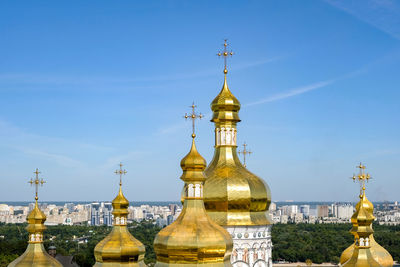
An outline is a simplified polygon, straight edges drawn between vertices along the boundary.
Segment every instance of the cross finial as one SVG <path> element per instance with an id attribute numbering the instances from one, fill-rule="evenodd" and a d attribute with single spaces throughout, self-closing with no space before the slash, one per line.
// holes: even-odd
<path id="1" fill-rule="evenodd" d="M 238 153 L 239 155 L 242 154 L 243 156 L 243 166 L 246 167 L 246 155 L 250 155 L 252 152 L 248 150 L 247 151 L 247 147 L 246 149 L 247 145 L 245 142 L 243 145 L 243 149 L 241 152 L 239 149 Z"/>
<path id="2" fill-rule="evenodd" d="M 225 39 L 224 42 L 224 50 L 220 52 L 217 53 L 217 56 L 221 57 L 221 55 L 224 59 L 224 74 L 226 74 L 228 73 L 227 66 L 227 59 L 229 56 L 233 56 L 234 53 L 232 51 L 228 51 L 227 49 L 228 43 L 227 44 L 227 39 Z"/>
<path id="3" fill-rule="evenodd" d="M 39 186 L 44 186 L 42 185 L 46 182 L 42 179 L 43 178 L 39 179 L 39 175 L 41 172 L 40 173 L 36 167 L 35 173 L 34 171 L 35 177 L 35 179 L 31 178 L 30 181 L 27 182 L 31 184 L 31 186 L 35 185 L 35 199 L 37 202 L 38 198 L 38 190 Z"/>
<path id="4" fill-rule="evenodd" d="M 191 119 L 192 121 L 192 138 L 194 138 L 196 137 L 195 132 L 195 120 L 198 119 L 202 119 L 204 117 L 201 113 L 197 114 L 195 110 L 197 106 L 193 102 L 190 108 L 192 108 L 192 113 L 190 114 L 185 113 L 184 117 L 187 121 L 187 119 Z"/>
<path id="5" fill-rule="evenodd" d="M 120 176 L 120 186 L 122 186 L 122 176 L 126 174 L 128 172 L 124 169 L 122 169 L 123 164 L 121 162 L 119 165 L 120 169 L 115 171 L 114 173 Z"/>
<path id="6" fill-rule="evenodd" d="M 359 168 L 359 174 L 357 175 L 353 174 L 352 178 L 355 183 L 356 179 L 360 184 L 360 197 L 362 197 L 365 191 L 365 181 L 369 182 L 368 181 L 373 178 L 371 178 L 370 174 L 366 173 L 365 172 L 366 166 L 364 165 L 360 162 L 360 164 L 356 167 Z"/>

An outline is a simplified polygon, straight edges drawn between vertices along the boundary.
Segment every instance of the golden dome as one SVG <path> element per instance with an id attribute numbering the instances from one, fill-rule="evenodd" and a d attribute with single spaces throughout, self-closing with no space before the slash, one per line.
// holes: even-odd
<path id="1" fill-rule="evenodd" d="M 213 116 L 211 121 L 215 123 L 215 152 L 212 160 L 205 172 L 207 178 L 204 185 L 204 202 L 208 215 L 216 222 L 220 225 L 226 226 L 233 225 L 268 225 L 272 223 L 267 213 L 271 200 L 271 194 L 268 185 L 260 178 L 246 169 L 239 160 L 237 153 L 236 137 L 237 133 L 236 124 L 240 121 L 238 113 L 240 109 L 240 103 L 232 94 L 227 84 L 226 73 L 224 83 L 221 91 L 211 104 L 211 108 L 213 112 Z"/>
<path id="2" fill-rule="evenodd" d="M 365 181 L 370 180 L 370 175 L 365 173 L 365 167 L 360 163 L 359 167 L 360 172 L 357 176 L 353 174 L 353 181 L 359 180 L 361 186 L 360 199 L 356 206 L 356 210 L 351 219 L 353 227 L 350 231 L 355 237 L 355 241 L 352 245 L 345 249 L 340 258 L 340 262 L 341 266 L 357 266 L 361 267 L 374 266 L 393 266 L 393 260 L 389 253 L 375 241 L 373 234 L 372 223 L 375 218 L 373 215 L 373 205 L 367 198 L 365 192 Z"/>
<path id="3" fill-rule="evenodd" d="M 183 171 L 181 178 L 185 183 L 184 188 L 185 192 L 182 212 L 177 219 L 170 225 L 161 230 L 157 235 L 154 242 L 154 249 L 157 256 L 156 267 L 167 266 L 179 266 L 177 265 L 195 266 L 200 265 L 205 266 L 208 264 L 214 266 L 230 266 L 230 257 L 232 249 L 232 240 L 228 232 L 220 226 L 213 222 L 207 215 L 204 206 L 202 194 L 203 184 L 205 177 L 203 172 L 206 166 L 206 162 L 197 151 L 193 137 L 191 151 L 181 160 L 181 167 Z"/>
<path id="4" fill-rule="evenodd" d="M 241 107 L 240 103 L 237 99 L 231 92 L 228 87 L 226 74 L 225 73 L 224 83 L 222 89 L 215 99 L 211 102 L 211 108 L 213 112 L 213 116 L 211 121 L 216 123 L 221 122 L 227 121 L 227 120 L 235 122 L 240 122 L 238 113 Z"/>
<path id="5" fill-rule="evenodd" d="M 394 263 L 392 257 L 389 252 L 377 243 L 374 238 L 372 233 L 369 238 L 370 242 L 370 250 L 373 258 L 383 267 L 392 267 Z M 361 204 L 367 213 L 373 214 L 373 204 L 369 201 L 364 192 L 361 196 L 362 201 L 358 202 L 356 206 L 357 211 L 360 207 Z M 355 243 L 354 243 L 344 250 L 340 258 L 340 264 L 343 264 L 348 261 L 351 257 L 353 253 L 355 247 Z M 357 221 L 352 218 L 353 229 L 356 227 Z M 371 227 L 372 229 L 372 224 Z"/>
<path id="6" fill-rule="evenodd" d="M 40 209 L 38 205 L 38 186 L 44 184 L 43 178 L 39 180 L 38 174 L 40 173 L 37 168 L 35 172 L 36 178 L 30 180 L 31 185 L 35 185 L 36 188 L 35 205 L 32 211 L 28 214 L 27 219 L 28 225 L 26 228 L 29 234 L 28 246 L 26 250 L 23 254 L 8 265 L 8 267 L 51 267 L 62 267 L 62 265 L 54 258 L 49 255 L 46 251 L 43 245 L 43 233 L 46 228 L 44 224 L 46 220 L 46 216 Z"/>
<path id="7" fill-rule="evenodd" d="M 130 234 L 127 228 L 127 219 L 129 202 L 122 193 L 122 184 L 120 181 L 119 193 L 112 202 L 114 221 L 111 233 L 96 245 L 94 251 L 96 262 L 94 266 L 98 267 L 103 266 L 128 266 L 138 266 L 145 267 L 144 258 L 145 248 L 143 244 Z M 121 175 L 127 172 L 121 170 L 116 172 L 116 173 Z M 121 168 L 122 164 L 120 164 Z"/>
<path id="8" fill-rule="evenodd" d="M 360 202 L 356 205 L 356 210 L 352 217 L 353 228 L 350 230 L 355 237 L 355 241 L 352 256 L 342 265 L 346 267 L 352 266 L 363 267 L 363 266 L 367 267 L 382 266 L 373 258 L 370 243 L 370 237 L 373 232 L 371 225 L 375 218 L 372 214 L 369 202 L 366 198 L 365 193 L 362 195 L 360 195 Z"/>

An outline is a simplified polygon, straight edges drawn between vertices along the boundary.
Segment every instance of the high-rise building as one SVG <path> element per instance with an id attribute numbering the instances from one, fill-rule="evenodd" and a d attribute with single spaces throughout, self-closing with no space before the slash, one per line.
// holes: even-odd
<path id="1" fill-rule="evenodd" d="M 299 209 L 300 209 L 300 213 L 304 214 L 304 216 L 308 217 L 310 214 L 310 205 L 301 205 Z"/>
<path id="2" fill-rule="evenodd" d="M 233 250 L 231 260 L 233 266 L 244 266 L 244 264 L 251 266 L 272 266 L 272 248 L 271 233 L 272 219 L 268 216 L 268 211 L 271 200 L 271 194 L 268 185 L 260 178 L 251 172 L 240 162 L 237 152 L 237 124 L 240 120 L 239 115 L 240 103 L 230 90 L 227 81 L 227 71 L 226 58 L 234 53 L 227 51 L 227 43 L 225 42 L 223 51 L 217 54 L 225 58 L 224 81 L 221 91 L 211 103 L 213 113 L 211 121 L 215 123 L 215 150 L 213 158 L 205 171 L 207 178 L 204 185 L 204 202 L 208 215 L 217 223 L 225 228 L 231 235 L 233 239 Z"/>
<path id="3" fill-rule="evenodd" d="M 100 225 L 100 203 L 96 202 L 91 204 L 91 220 L 89 221 L 92 223 L 90 224 L 95 226 Z"/>
<path id="4" fill-rule="evenodd" d="M 113 222 L 112 211 L 113 210 L 112 203 L 104 203 L 103 210 L 103 224 L 108 226 L 112 226 Z"/>
<path id="5" fill-rule="evenodd" d="M 337 218 L 342 219 L 349 220 L 351 218 L 354 211 L 353 206 L 350 204 L 346 204 L 348 205 L 338 205 L 337 208 Z"/>
<path id="6" fill-rule="evenodd" d="M 120 176 L 119 190 L 118 194 L 112 202 L 113 213 L 114 217 L 113 227 L 111 233 L 96 245 L 94 251 L 96 262 L 94 267 L 125 266 L 128 267 L 145 267 L 144 258 L 145 248 L 143 244 L 130 234 L 129 230 L 127 228 L 127 222 L 129 202 L 122 193 L 122 175 L 126 174 L 126 171 L 122 169 L 122 164 L 120 164 L 120 169 L 115 172 Z"/>
<path id="7" fill-rule="evenodd" d="M 317 217 L 321 218 L 328 217 L 329 215 L 329 206 L 327 205 L 318 205 L 317 208 Z"/>
<path id="8" fill-rule="evenodd" d="M 157 261 L 155 267 L 180 266 L 188 266 L 221 267 L 230 266 L 230 257 L 232 249 L 232 239 L 229 234 L 225 229 L 214 222 L 207 216 L 203 200 L 203 184 L 205 179 L 204 170 L 206 166 L 206 161 L 198 152 L 195 145 L 195 135 L 193 131 L 192 138 L 192 145 L 190 151 L 181 161 L 181 167 L 183 171 L 181 178 L 184 182 L 183 197 L 183 208 L 181 213 L 177 220 L 160 231 L 157 235 L 154 242 L 154 249 L 157 256 Z M 196 118 L 193 105 L 193 110 L 192 119 Z"/>

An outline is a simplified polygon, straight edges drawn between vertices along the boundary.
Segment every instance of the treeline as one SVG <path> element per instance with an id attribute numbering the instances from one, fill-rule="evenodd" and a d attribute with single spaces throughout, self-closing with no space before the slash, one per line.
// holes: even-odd
<path id="1" fill-rule="evenodd" d="M 94 253 L 95 246 L 111 231 L 111 227 L 103 226 L 70 226 L 59 225 L 55 226 L 49 226 L 45 232 L 45 240 L 44 245 L 46 249 L 52 245 L 56 246 L 57 252 L 62 255 L 74 255 L 74 259 L 79 266 L 84 267 L 93 266 L 95 262 Z M 26 224 L 0 224 L 0 267 L 4 267 L 24 252 L 27 246 L 28 232 L 25 230 Z M 155 263 L 155 255 L 153 247 L 153 241 L 160 228 L 149 222 L 129 224 L 129 231 L 146 246 L 145 263 L 151 266 Z M 83 236 L 88 237 L 88 243 L 80 244 L 74 241 L 74 237 L 81 237 Z"/>
<path id="2" fill-rule="evenodd" d="M 353 237 L 349 232 L 351 224 L 277 224 L 272 227 L 273 257 L 273 261 L 284 260 L 294 262 L 300 261 L 304 262 L 308 259 L 315 263 L 330 262 L 337 263 L 343 250 L 353 243 Z M 95 262 L 94 255 L 94 246 L 110 232 L 111 228 L 104 226 L 60 226 L 49 226 L 45 233 L 45 247 L 47 248 L 51 245 L 57 246 L 57 253 L 64 255 L 74 255 L 74 259 L 80 267 L 92 266 Z M 25 251 L 27 244 L 28 235 L 25 229 L 26 224 L 0 224 L 0 267 L 6 266 Z M 149 222 L 141 222 L 143 223 L 129 225 L 129 229 L 132 234 L 146 246 L 145 263 L 151 266 L 155 263 L 155 254 L 153 248 L 153 241 L 160 228 Z M 391 254 L 396 261 L 400 261 L 400 226 L 384 226 L 374 225 L 374 235 L 377 242 L 386 248 Z M 88 242 L 84 244 L 79 244 L 72 240 L 76 237 L 88 236 Z"/>
<path id="3" fill-rule="evenodd" d="M 272 227 L 273 257 L 273 262 L 281 259 L 292 262 L 304 262 L 308 259 L 315 263 L 321 263 L 326 262 L 339 263 L 341 252 L 354 242 L 354 237 L 350 233 L 351 224 L 277 224 Z M 400 261 L 400 226 L 385 226 L 373 225 L 375 240 L 386 249 L 390 252 L 395 261 Z"/>

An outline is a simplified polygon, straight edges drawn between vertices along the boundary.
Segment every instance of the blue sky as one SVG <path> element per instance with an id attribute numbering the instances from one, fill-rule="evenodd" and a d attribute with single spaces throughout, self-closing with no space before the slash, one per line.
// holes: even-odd
<path id="1" fill-rule="evenodd" d="M 374 178 L 367 188 L 369 198 L 374 201 L 399 200 L 400 175 L 398 169 L 400 158 L 400 87 L 400 3 L 395 1 L 162 1 L 1 1 L 0 7 L 0 201 L 33 200 L 33 190 L 27 182 L 37 166 L 47 181 L 40 194 L 41 200 L 111 200 L 117 192 L 118 178 L 113 172 L 122 160 L 128 172 L 124 180 L 124 191 L 129 200 L 176 201 L 182 188 L 180 160 L 189 151 L 191 125 L 182 118 L 193 100 L 207 117 L 198 124 L 198 149 L 209 163 L 213 152 L 213 124 L 209 121 L 210 103 L 220 90 L 223 80 L 223 62 L 215 55 L 222 47 L 223 39 L 227 38 L 235 55 L 229 62 L 228 82 L 231 90 L 241 102 L 238 143 L 246 141 L 253 152 L 247 163 L 249 169 L 266 180 L 271 188 L 273 200 L 326 200 L 355 201 L 359 187 L 349 179 L 361 160 Z"/>

